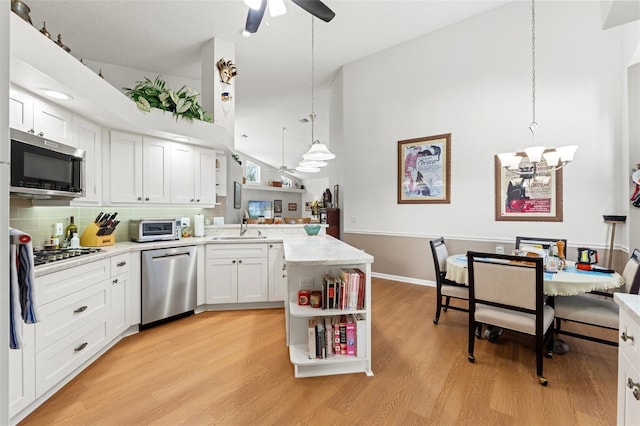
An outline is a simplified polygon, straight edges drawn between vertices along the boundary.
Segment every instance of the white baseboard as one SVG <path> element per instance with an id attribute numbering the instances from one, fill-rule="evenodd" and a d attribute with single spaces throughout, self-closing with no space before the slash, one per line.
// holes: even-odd
<path id="1" fill-rule="evenodd" d="M 403 282 L 407 283 L 420 285 L 434 287 L 437 285 L 434 281 L 401 276 L 387 274 L 372 272 L 371 275 L 373 277 L 390 280 Z"/>

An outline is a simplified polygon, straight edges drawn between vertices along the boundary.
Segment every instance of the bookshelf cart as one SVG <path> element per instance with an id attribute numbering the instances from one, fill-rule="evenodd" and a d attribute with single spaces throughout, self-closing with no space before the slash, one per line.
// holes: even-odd
<path id="1" fill-rule="evenodd" d="M 371 326 L 371 266 L 373 256 L 333 238 L 324 236 L 315 237 L 301 237 L 286 239 L 284 245 L 287 274 L 287 288 L 285 293 L 286 341 L 289 348 L 290 360 L 294 367 L 295 378 L 354 373 L 363 373 L 372 377 Z M 326 359 L 309 358 L 308 323 L 311 318 L 337 316 L 360 313 L 364 319 L 364 338 L 365 350 L 361 357 L 344 355 L 335 355 Z M 364 309 L 354 310 L 324 309 L 298 305 L 298 290 L 322 290 L 322 279 L 325 274 L 338 275 L 341 268 L 357 268 L 365 273 L 365 286 Z M 313 287 L 308 286 L 312 281 Z"/>

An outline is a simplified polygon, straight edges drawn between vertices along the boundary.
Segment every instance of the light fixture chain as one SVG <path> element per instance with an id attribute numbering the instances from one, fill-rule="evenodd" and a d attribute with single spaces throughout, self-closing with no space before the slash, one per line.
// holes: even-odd
<path id="1" fill-rule="evenodd" d="M 531 133 L 535 133 L 535 127 L 537 126 L 536 117 L 536 70 L 535 47 L 535 0 L 532 0 L 532 36 L 531 40 L 532 46 L 532 122 L 530 126 Z"/>

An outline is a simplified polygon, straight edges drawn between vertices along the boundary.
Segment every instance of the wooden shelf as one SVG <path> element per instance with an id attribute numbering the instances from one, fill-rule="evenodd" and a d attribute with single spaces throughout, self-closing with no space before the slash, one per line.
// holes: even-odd
<path id="1" fill-rule="evenodd" d="M 241 188 L 244 190 L 268 191 L 275 192 L 298 193 L 302 194 L 307 191 L 304 189 L 286 188 L 276 187 L 272 187 L 257 185 L 246 184 Z"/>

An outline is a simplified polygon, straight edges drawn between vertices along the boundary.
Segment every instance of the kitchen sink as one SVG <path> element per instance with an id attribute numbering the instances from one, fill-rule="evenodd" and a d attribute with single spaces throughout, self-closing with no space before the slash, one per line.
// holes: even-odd
<path id="1" fill-rule="evenodd" d="M 263 239 L 267 238 L 266 235 L 245 235 L 241 236 L 237 235 L 232 236 L 231 235 L 227 236 L 218 236 L 212 237 L 212 240 L 219 241 L 240 240 L 250 240 Z"/>

